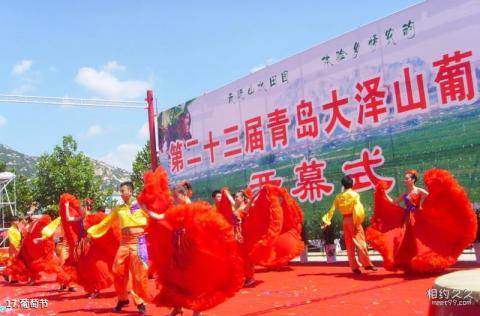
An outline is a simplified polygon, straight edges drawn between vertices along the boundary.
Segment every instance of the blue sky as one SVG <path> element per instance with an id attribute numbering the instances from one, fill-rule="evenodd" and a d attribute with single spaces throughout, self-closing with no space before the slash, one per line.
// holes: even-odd
<path id="1" fill-rule="evenodd" d="M 160 111 L 234 81 L 265 65 L 274 63 L 359 27 L 423 1 L 418 0 L 314 1 L 115 1 L 33 1 L 3 1 L 0 5 L 0 94 L 115 99 L 143 101 L 147 87 L 153 89 Z M 146 110 L 62 107 L 51 105 L 10 104 L 0 103 L 0 142 L 28 155 L 37 155 L 51 151 L 64 135 L 72 134 L 78 142 L 80 150 L 90 156 L 129 170 L 135 154 L 147 139 Z"/>

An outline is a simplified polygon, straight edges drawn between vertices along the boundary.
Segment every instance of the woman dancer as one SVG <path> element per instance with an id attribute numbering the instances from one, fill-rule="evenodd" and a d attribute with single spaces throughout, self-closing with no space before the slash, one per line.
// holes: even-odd
<path id="1" fill-rule="evenodd" d="M 425 173 L 424 178 L 428 191 L 416 186 L 418 176 L 416 170 L 409 170 L 405 172 L 404 181 L 406 191 L 393 201 L 386 193 L 384 184 L 380 182 L 375 193 L 375 205 L 371 224 L 366 233 L 367 239 L 376 250 L 383 256 L 385 269 L 393 271 L 402 270 L 409 272 L 429 272 L 444 269 L 454 264 L 466 246 L 474 240 L 477 223 L 472 204 L 464 190 L 447 170 L 431 169 Z M 403 203 L 403 207 L 398 205 Z"/>
<path id="2" fill-rule="evenodd" d="M 45 241 L 53 238 L 55 247 L 55 254 L 58 260 L 57 259 L 58 264 L 57 281 L 60 285 L 59 291 L 63 291 L 67 290 L 70 292 L 75 292 L 74 281 L 70 277 L 66 277 L 67 275 L 63 269 L 63 268 L 69 257 L 70 250 L 65 236 L 60 216 L 54 220 L 44 227 L 41 232 L 42 237 L 36 238 L 34 241 L 35 245 Z"/>
<path id="3" fill-rule="evenodd" d="M 40 272 L 53 273 L 57 273 L 58 269 L 58 261 L 54 258 L 53 253 L 54 244 L 52 238 L 50 238 L 40 245 L 35 244 L 35 240 L 41 236 L 42 229 L 51 222 L 51 218 L 47 215 L 34 216 L 29 215 L 27 219 L 29 223 L 25 229 L 20 250 L 17 256 L 13 258 L 10 265 L 4 270 L 4 274 L 15 280 L 27 282 L 33 285 L 37 281 L 40 279 Z"/>
<path id="4" fill-rule="evenodd" d="M 83 287 L 89 298 L 97 298 L 100 290 L 111 286 L 113 282 L 112 267 L 116 249 L 119 244 L 119 234 L 115 229 L 110 231 L 99 239 L 90 240 L 86 238 L 86 229 L 100 222 L 106 215 L 102 213 L 89 214 L 89 201 L 87 200 L 81 205 L 76 197 L 67 193 L 61 195 L 59 203 L 59 211 L 60 217 L 53 222 L 58 222 L 57 226 L 60 226 L 63 232 L 63 239 L 65 254 L 61 254 L 62 263 L 57 275 L 57 281 L 62 285 L 61 289 L 69 288 L 67 289 L 74 292 L 73 283 L 77 283 Z M 50 237 L 55 231 L 56 227 L 52 225 L 46 229 L 42 230 L 43 239 Z"/>
<path id="5" fill-rule="evenodd" d="M 248 255 L 248 251 L 244 245 L 244 240 L 242 230 L 242 224 L 244 219 L 248 214 L 250 207 L 253 203 L 254 199 L 250 191 L 239 191 L 234 194 L 234 199 L 227 188 L 222 189 L 222 193 L 227 199 L 230 204 L 231 210 L 230 212 L 226 211 L 223 213 L 229 214 L 233 228 L 234 237 L 237 242 L 244 261 L 244 270 L 245 276 L 244 287 L 251 287 L 255 285 L 256 281 L 254 277 L 254 265 L 251 261 Z"/>
<path id="6" fill-rule="evenodd" d="M 8 266 L 15 257 L 19 254 L 21 247 L 22 240 L 22 236 L 19 227 L 19 219 L 17 216 L 13 216 L 11 220 L 11 225 L 7 232 L 8 239 L 9 243 L 8 258 L 6 266 Z M 6 278 L 9 283 L 15 283 L 19 281 L 12 279 L 11 275 Z"/>
<path id="7" fill-rule="evenodd" d="M 242 226 L 245 246 L 253 263 L 270 268 L 277 268 L 286 265 L 289 261 L 298 256 L 303 252 L 304 246 L 301 236 L 303 217 L 303 211 L 295 200 L 290 195 L 286 189 L 271 185 L 265 185 L 260 191 L 254 204 L 252 204 Z"/>
<path id="8" fill-rule="evenodd" d="M 231 227 L 215 209 L 206 202 L 196 202 L 189 204 L 187 198 L 189 192 L 182 186 L 176 187 L 173 191 L 173 200 L 168 188 L 168 178 L 166 172 L 160 167 L 154 172 L 146 172 L 144 179 L 144 189 L 137 199 L 142 206 L 149 211 L 150 216 L 148 229 L 149 247 L 149 253 L 159 292 L 155 296 L 153 300 L 156 305 L 173 307 L 169 315 L 183 315 L 183 307 L 193 310 L 195 316 L 201 315 L 201 311 L 214 307 L 233 295 L 240 289 L 243 282 L 243 274 L 242 261 L 239 255 Z M 175 200 L 176 206 L 171 202 Z"/>
<path id="9" fill-rule="evenodd" d="M 253 276 L 253 264 L 261 265 L 270 268 L 277 268 L 286 265 L 289 261 L 302 253 L 304 246 L 301 236 L 303 217 L 303 213 L 298 204 L 285 189 L 270 185 L 266 185 L 250 200 L 254 202 L 246 202 L 244 194 L 237 194 L 235 199 L 237 207 L 237 216 L 232 216 L 232 211 L 228 214 L 229 197 L 224 193 L 225 197 L 220 204 L 222 214 L 227 218 L 233 218 L 232 223 L 234 227 L 238 226 L 238 217 L 242 217 L 241 230 L 242 243 L 240 247 L 244 256 L 246 276 L 246 286 L 252 286 L 249 281 L 249 275 Z"/>

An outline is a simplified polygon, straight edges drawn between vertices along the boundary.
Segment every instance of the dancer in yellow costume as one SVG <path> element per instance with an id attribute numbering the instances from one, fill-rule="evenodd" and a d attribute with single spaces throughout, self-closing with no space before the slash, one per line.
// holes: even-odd
<path id="1" fill-rule="evenodd" d="M 111 213 L 98 224 L 91 227 L 87 231 L 89 238 L 98 238 L 102 236 L 114 225 L 119 224 L 121 231 L 121 241 L 113 264 L 114 284 L 118 299 L 117 305 L 114 309 L 115 312 L 120 312 L 124 306 L 129 304 L 128 294 L 129 274 L 132 278 L 132 289 L 131 293 L 138 310 L 143 315 L 146 311 L 143 299 L 148 299 L 148 258 L 145 231 L 147 224 L 148 212 L 140 208 L 139 204 L 133 199 L 133 192 L 134 188 L 132 182 L 124 182 L 120 184 L 120 193 L 124 204 L 112 209 Z"/>
<path id="2" fill-rule="evenodd" d="M 55 253 L 60 260 L 60 264 L 62 267 L 69 255 L 68 248 L 68 244 L 65 243 L 63 228 L 61 224 L 61 219 L 62 218 L 58 217 L 52 221 L 42 229 L 41 234 L 42 232 L 42 237 L 34 240 L 35 244 L 41 241 L 51 237 L 59 232 L 58 236 L 55 239 Z"/>
<path id="3" fill-rule="evenodd" d="M 336 196 L 334 201 L 329 211 L 322 218 L 323 224 L 321 226 L 322 229 L 331 224 L 331 220 L 337 207 L 343 216 L 343 226 L 344 236 L 347 252 L 350 267 L 355 274 L 361 274 L 360 266 L 355 255 L 355 248 L 359 249 L 358 250 L 360 262 L 365 269 L 374 271 L 378 269 L 373 265 L 369 259 L 364 230 L 362 225 L 365 215 L 364 208 L 360 200 L 359 194 L 352 189 L 353 185 L 353 179 L 349 176 L 344 176 L 341 181 L 344 191 Z"/>
<path id="4" fill-rule="evenodd" d="M 12 219 L 11 225 L 7 232 L 9 243 L 9 257 L 12 258 L 18 254 L 20 250 L 22 237 L 18 226 L 19 224 L 19 219 L 17 216 L 13 216 Z"/>
<path id="5" fill-rule="evenodd" d="M 19 219 L 17 216 L 13 216 L 11 221 L 11 225 L 7 232 L 8 239 L 9 243 L 9 252 L 8 250 L 9 257 L 8 262 L 16 256 L 20 252 L 22 237 L 19 227 L 18 228 L 19 223 Z M 16 283 L 17 281 L 11 278 L 13 277 L 9 276 L 8 277 L 8 282 L 12 283 Z"/>

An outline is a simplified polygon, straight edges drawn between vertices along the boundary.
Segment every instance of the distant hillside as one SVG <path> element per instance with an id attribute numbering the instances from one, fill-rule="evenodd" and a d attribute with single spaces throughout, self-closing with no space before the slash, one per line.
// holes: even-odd
<path id="1" fill-rule="evenodd" d="M 15 168 L 16 172 L 21 175 L 24 175 L 28 177 L 35 175 L 36 171 L 36 165 L 39 157 L 33 157 L 16 151 L 3 144 L 0 144 L 0 160 L 5 162 L 9 167 Z"/>
<path id="2" fill-rule="evenodd" d="M 103 183 L 102 188 L 109 188 L 118 189 L 118 185 L 122 182 L 130 179 L 131 176 L 130 173 L 123 169 L 109 165 L 104 162 L 90 158 L 94 165 L 95 175 L 101 178 Z"/>
<path id="3" fill-rule="evenodd" d="M 0 144 L 0 161 L 4 161 L 10 167 L 16 170 L 17 174 L 24 175 L 28 177 L 31 177 L 35 175 L 37 170 L 36 166 L 38 158 L 21 153 L 12 149 L 6 145 Z M 130 173 L 123 169 L 111 166 L 101 161 L 90 158 L 94 166 L 95 171 L 95 175 L 101 178 L 103 183 L 102 188 L 117 188 L 120 182 L 130 179 Z"/>

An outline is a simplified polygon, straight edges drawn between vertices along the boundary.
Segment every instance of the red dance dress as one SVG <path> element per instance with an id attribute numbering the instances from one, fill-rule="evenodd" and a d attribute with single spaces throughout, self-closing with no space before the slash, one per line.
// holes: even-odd
<path id="1" fill-rule="evenodd" d="M 49 215 L 42 215 L 39 217 L 34 219 L 24 230 L 24 234 L 21 248 L 19 254 L 12 259 L 11 263 L 4 271 L 4 275 L 10 275 L 14 280 L 25 281 L 36 281 L 40 279 L 40 272 L 51 273 L 56 273 L 58 270 L 58 260 L 54 256 L 54 245 L 53 238 L 50 238 L 41 243 L 35 244 L 34 240 L 42 236 L 42 229 L 52 221 Z"/>
<path id="2" fill-rule="evenodd" d="M 444 269 L 454 264 L 461 253 L 475 238 L 477 223 L 473 207 L 464 190 L 447 170 L 431 169 L 424 174 L 424 179 L 429 195 L 425 198 L 422 209 L 418 208 L 420 196 L 413 194 L 403 196 L 406 207 L 402 208 L 389 201 L 385 193 L 385 187 L 381 182 L 378 186 L 375 195 L 375 201 L 374 212 L 371 223 L 366 232 L 366 236 L 372 247 L 379 251 L 384 260 L 384 268 L 391 271 L 401 270 L 418 273 L 431 272 Z"/>
<path id="3" fill-rule="evenodd" d="M 219 211 L 232 225 L 236 234 L 241 231 L 242 238 L 238 239 L 246 261 L 267 267 L 277 267 L 286 265 L 292 259 L 300 255 L 304 248 L 304 243 L 301 236 L 303 217 L 303 213 L 298 204 L 285 189 L 270 185 L 265 185 L 260 191 L 257 198 L 251 205 L 240 221 L 234 215 L 232 211 L 232 207 L 224 191 L 222 193 L 222 199 L 219 205 Z M 241 228 L 237 227 L 241 224 Z"/>
<path id="4" fill-rule="evenodd" d="M 154 296 L 153 301 L 156 305 L 174 307 L 183 307 L 197 311 L 202 311 L 216 306 L 235 294 L 243 286 L 243 264 L 237 248 L 231 225 L 212 206 L 205 202 L 201 202 L 172 206 L 172 200 L 168 188 L 168 178 L 165 171 L 160 167 L 153 173 L 148 171 L 144 178 L 144 189 L 137 199 L 140 205 L 146 206 L 149 210 L 159 214 L 165 214 L 165 219 L 160 221 L 150 217 L 147 236 L 148 244 L 148 255 L 152 264 L 151 271 L 155 275 L 158 291 Z"/>
<path id="5" fill-rule="evenodd" d="M 268 267 L 277 267 L 286 265 L 289 261 L 298 256 L 304 251 L 304 243 L 301 237 L 303 218 L 303 212 L 298 204 L 285 189 L 270 185 L 265 185 L 261 190 L 257 199 L 250 207 L 247 214 L 243 220 L 242 227 L 244 245 L 249 255 L 251 261 L 256 264 Z"/>
<path id="6" fill-rule="evenodd" d="M 59 283 L 66 284 L 73 282 L 77 283 L 83 287 L 87 293 L 92 293 L 110 287 L 113 283 L 112 267 L 116 252 L 119 246 L 119 238 L 120 232 L 118 228 L 111 229 L 102 237 L 90 240 L 86 238 L 86 231 L 89 227 L 99 223 L 106 215 L 103 213 L 98 213 L 86 215 L 84 219 L 79 221 L 67 221 L 65 203 L 69 202 L 69 210 L 70 216 L 77 217 L 81 217 L 79 201 L 72 194 L 64 193 L 60 198 L 59 211 L 64 231 L 64 236 L 67 241 L 69 250 L 69 256 L 58 275 L 57 280 Z"/>

